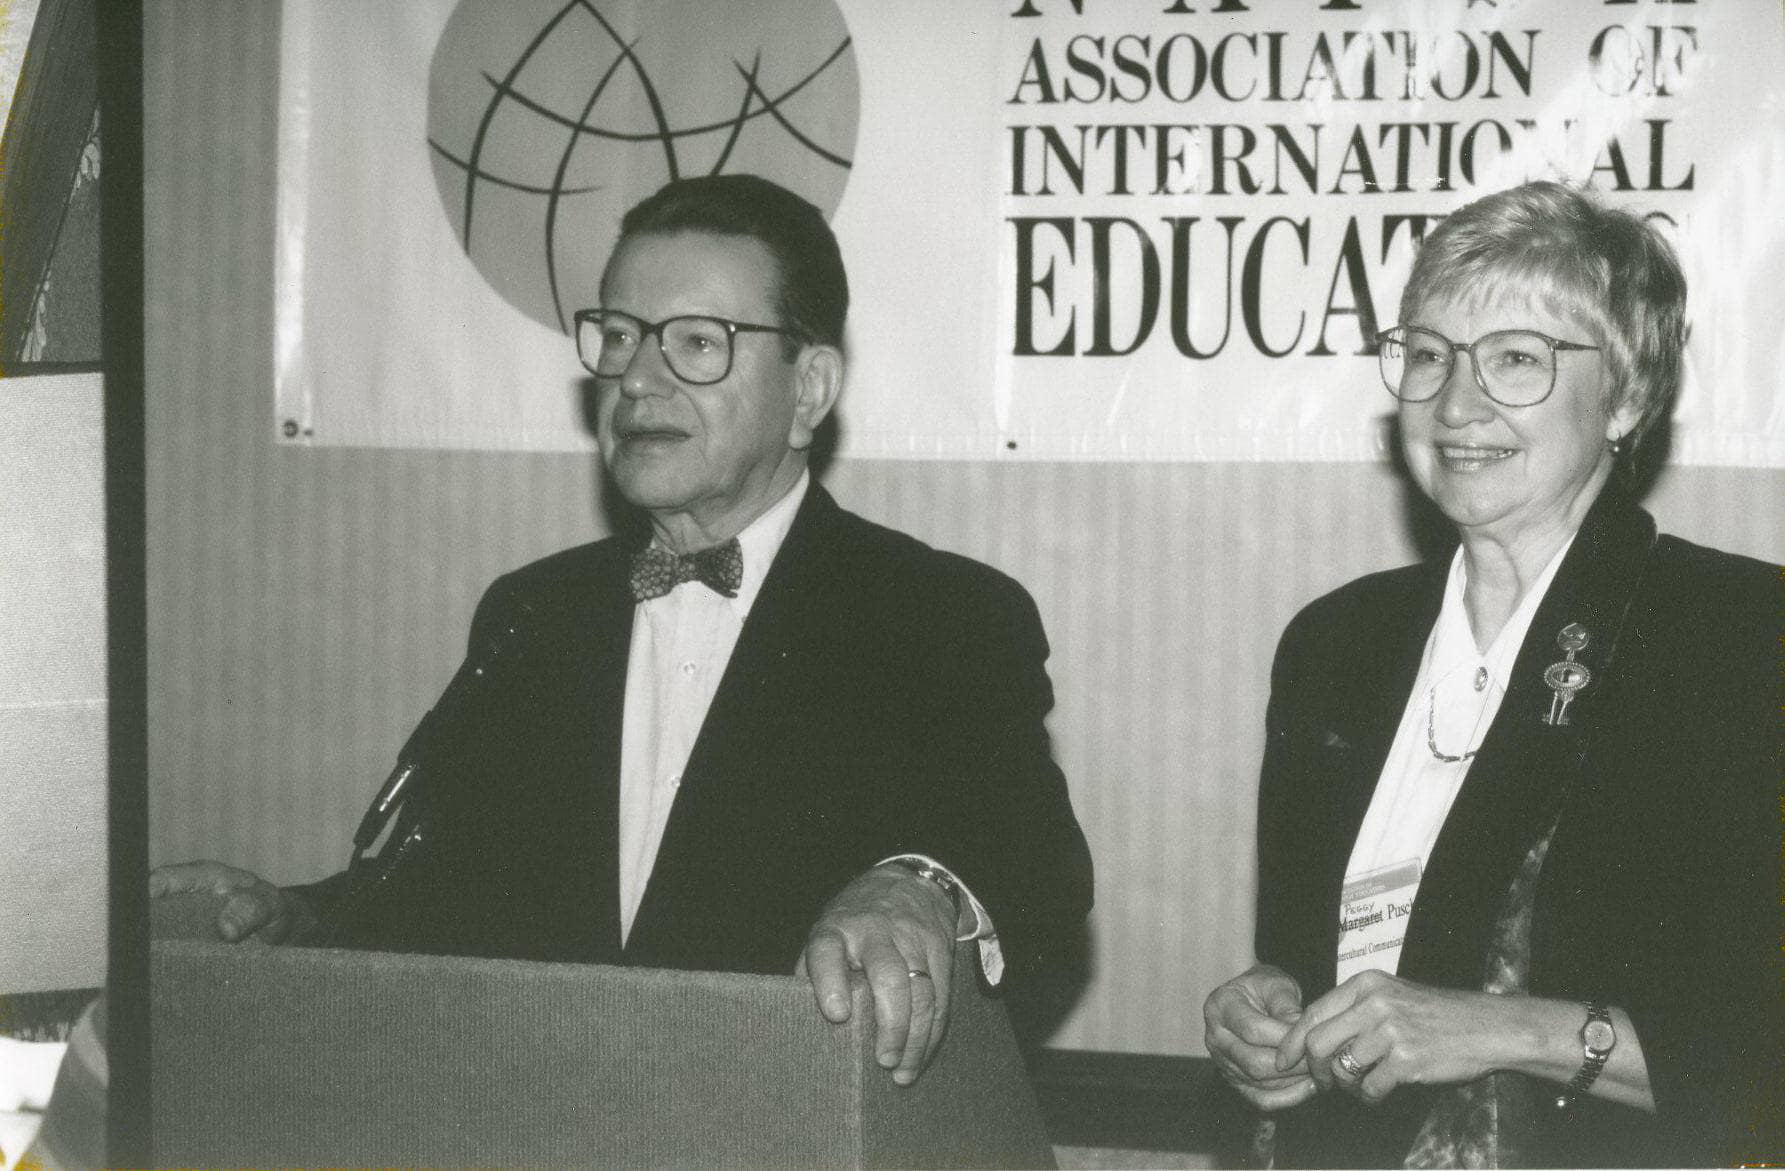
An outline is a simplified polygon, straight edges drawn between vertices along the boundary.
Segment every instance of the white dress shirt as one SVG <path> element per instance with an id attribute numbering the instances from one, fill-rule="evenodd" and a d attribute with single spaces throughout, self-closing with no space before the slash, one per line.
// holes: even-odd
<path id="1" fill-rule="evenodd" d="M 748 614 L 810 486 L 810 473 L 803 472 L 793 488 L 738 535 L 744 570 L 736 597 L 727 598 L 698 581 L 682 583 L 668 593 L 636 605 L 625 686 L 620 765 L 619 886 L 622 943 L 629 936 L 692 750 Z M 973 924 L 960 939 L 978 939 L 988 981 L 997 983 L 1003 962 L 988 913 L 957 876 L 965 907 L 971 909 Z M 903 855 L 946 868 L 924 855 Z"/>
<path id="2" fill-rule="evenodd" d="M 809 473 L 803 473 L 792 489 L 738 535 L 744 570 L 736 597 L 727 598 L 698 581 L 682 583 L 665 595 L 636 604 L 625 685 L 620 774 L 620 909 L 622 942 L 627 938 L 648 880 L 687 762 L 745 621 L 809 487 Z"/>
<path id="3" fill-rule="evenodd" d="M 1460 546 L 1453 558 L 1440 613 L 1427 642 L 1421 667 L 1350 856 L 1341 900 L 1337 979 L 1341 982 L 1368 968 L 1394 973 L 1419 881 L 1450 808 L 1502 703 L 1517 656 L 1535 613 L 1573 541 L 1571 536 L 1532 584 L 1486 653 L 1479 652 L 1464 603 L 1468 567 Z M 1463 759 L 1441 760 L 1435 752 Z"/>

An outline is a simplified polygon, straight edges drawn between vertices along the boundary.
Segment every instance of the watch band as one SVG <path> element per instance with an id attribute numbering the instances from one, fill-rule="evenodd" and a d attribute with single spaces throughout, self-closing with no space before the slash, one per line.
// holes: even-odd
<path id="1" fill-rule="evenodd" d="M 1559 1110 L 1568 1110 L 1578 1098 L 1584 1096 L 1606 1064 L 1616 1043 L 1616 1036 L 1607 1007 L 1602 1002 L 1585 1002 L 1587 1017 L 1579 1033 L 1583 1049 L 1583 1064 L 1556 1099 L 1555 1104 Z"/>
<path id="2" fill-rule="evenodd" d="M 959 884 L 946 870 L 911 857 L 894 857 L 881 864 L 897 867 L 938 886 L 948 897 L 958 917 L 960 913 L 961 903 L 961 894 Z"/>

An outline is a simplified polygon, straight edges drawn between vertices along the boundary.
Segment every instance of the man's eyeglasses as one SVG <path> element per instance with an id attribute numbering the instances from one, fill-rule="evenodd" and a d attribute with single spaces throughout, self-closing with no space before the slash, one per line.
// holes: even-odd
<path id="1" fill-rule="evenodd" d="M 620 311 L 594 308 L 577 311 L 573 316 L 578 356 L 585 368 L 598 377 L 611 378 L 623 375 L 642 344 L 655 333 L 660 351 L 669 368 L 681 381 L 698 386 L 723 381 L 732 368 L 735 335 L 741 332 L 790 334 L 790 330 L 774 326 L 746 323 L 702 315 L 682 315 L 651 323 Z"/>
<path id="2" fill-rule="evenodd" d="M 1489 333 L 1471 343 L 1453 342 L 1437 332 L 1421 327 L 1396 326 L 1377 335 L 1381 375 L 1390 393 L 1403 402 L 1424 402 L 1436 396 L 1450 376 L 1457 353 L 1469 353 L 1476 382 L 1492 401 L 1511 407 L 1533 406 L 1545 400 L 1554 388 L 1558 352 L 1601 350 L 1599 346 L 1560 340 L 1532 330 L 1506 330 Z"/>

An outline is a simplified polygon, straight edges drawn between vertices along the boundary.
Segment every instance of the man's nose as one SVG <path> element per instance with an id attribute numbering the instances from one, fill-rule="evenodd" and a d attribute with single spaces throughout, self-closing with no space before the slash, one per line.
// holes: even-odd
<path id="1" fill-rule="evenodd" d="M 669 369 L 658 339 L 648 335 L 640 341 L 619 380 L 621 391 L 627 398 L 639 398 L 666 395 L 672 391 L 677 381 L 673 372 Z"/>

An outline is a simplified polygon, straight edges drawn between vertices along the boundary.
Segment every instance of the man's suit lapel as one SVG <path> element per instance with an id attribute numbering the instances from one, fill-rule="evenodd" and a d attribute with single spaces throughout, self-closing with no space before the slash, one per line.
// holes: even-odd
<path id="1" fill-rule="evenodd" d="M 1536 613 L 1515 664 L 1507 693 L 1433 848 L 1408 926 L 1399 973 L 1408 979 L 1466 987 L 1479 986 L 1489 939 L 1518 865 L 1554 821 L 1562 793 L 1580 770 L 1596 699 L 1606 685 L 1605 667 L 1654 534 L 1653 521 L 1611 488 L 1594 506 Z M 1578 656 L 1596 676 L 1568 707 L 1569 725 L 1547 724 L 1553 693 L 1543 680 L 1546 666 L 1563 658 L 1557 635 L 1570 622 L 1585 626 L 1592 641 Z"/>
<path id="2" fill-rule="evenodd" d="M 834 551 L 829 536 L 838 508 L 829 495 L 814 482 L 807 493 L 746 620 L 694 746 L 631 932 L 627 950 L 646 954 L 677 946 L 676 937 L 700 930 L 698 919 L 712 904 L 707 892 L 715 885 L 749 880 L 736 872 L 740 858 L 748 857 L 751 845 L 725 832 L 738 801 L 747 800 L 784 725 L 812 700 L 802 693 L 813 676 L 802 666 L 819 633 L 826 560 Z"/>
<path id="3" fill-rule="evenodd" d="M 561 859 L 565 870 L 554 883 L 566 897 L 559 928 L 587 934 L 571 942 L 573 956 L 602 962 L 620 952 L 618 882 L 619 835 L 618 830 L 620 748 L 626 676 L 634 608 L 627 584 L 629 559 L 620 551 L 597 562 L 590 575 L 574 584 L 560 621 L 551 632 L 558 664 L 556 692 L 546 701 L 560 707 L 558 713 L 540 726 L 563 730 L 562 760 L 549 762 L 548 785 L 557 790 L 556 800 L 548 802 L 540 827 L 542 837 L 559 839 L 538 849 L 537 860 Z"/>
<path id="4" fill-rule="evenodd" d="M 683 788 L 703 793 L 714 780 L 736 770 L 760 748 L 761 731 L 779 722 L 796 700 L 786 689 L 800 680 L 800 660 L 817 636 L 821 617 L 817 595 L 826 580 L 822 565 L 833 551 L 829 535 L 838 506 L 816 483 L 811 484 L 747 618 L 692 752 Z"/>

